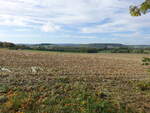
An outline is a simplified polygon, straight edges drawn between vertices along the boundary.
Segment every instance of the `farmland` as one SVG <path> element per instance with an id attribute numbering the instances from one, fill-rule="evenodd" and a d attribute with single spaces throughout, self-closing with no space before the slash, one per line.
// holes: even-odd
<path id="1" fill-rule="evenodd" d="M 109 54 L 101 53 L 97 54 L 77 53 L 70 53 L 48 52 L 29 51 L 21 50 L 14 50 L 0 49 L 0 113 L 148 113 L 150 110 L 150 83 L 149 79 L 150 75 L 148 71 L 149 66 L 142 66 L 142 57 L 150 57 L 150 54 L 119 54 L 107 53 Z"/>

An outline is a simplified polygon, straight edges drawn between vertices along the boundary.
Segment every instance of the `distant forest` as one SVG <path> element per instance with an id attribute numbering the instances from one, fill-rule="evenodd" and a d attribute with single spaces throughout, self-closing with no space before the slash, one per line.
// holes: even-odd
<path id="1" fill-rule="evenodd" d="M 142 53 L 149 54 L 150 52 L 150 47 L 140 46 L 130 46 L 118 44 L 76 44 L 78 45 L 72 44 L 29 44 L 31 45 L 23 44 L 16 44 L 8 42 L 0 42 L 0 48 L 6 48 L 16 50 L 31 50 L 48 51 L 64 52 L 68 52 L 85 53 Z"/>

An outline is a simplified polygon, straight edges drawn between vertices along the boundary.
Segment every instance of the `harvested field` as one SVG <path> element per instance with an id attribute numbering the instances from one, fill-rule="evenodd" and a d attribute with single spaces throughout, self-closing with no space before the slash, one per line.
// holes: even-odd
<path id="1" fill-rule="evenodd" d="M 149 79 L 150 75 L 148 71 L 147 71 L 149 67 L 142 65 L 142 57 L 150 57 L 150 55 L 146 54 L 90 54 L 68 53 L 47 52 L 12 50 L 1 49 L 0 52 L 0 113 L 67 113 L 129 113 L 150 113 L 150 92 Z"/>

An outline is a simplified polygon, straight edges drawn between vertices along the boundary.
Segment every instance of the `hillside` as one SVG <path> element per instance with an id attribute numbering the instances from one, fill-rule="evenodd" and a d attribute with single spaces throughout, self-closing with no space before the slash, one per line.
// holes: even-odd
<path id="1" fill-rule="evenodd" d="M 127 45 L 116 43 L 96 43 L 82 44 L 56 44 L 46 43 L 43 43 L 39 44 L 31 44 L 26 46 L 35 47 L 39 46 L 42 47 L 82 47 L 97 48 L 120 48 L 124 47 L 133 48 L 150 48 L 150 45 Z M 25 43 L 24 45 L 26 45 Z"/>
<path id="2" fill-rule="evenodd" d="M 8 42 L 0 42 L 0 47 L 2 48 L 17 49 L 15 50 L 20 49 L 37 50 L 44 51 L 48 51 L 65 52 L 72 52 L 89 53 L 150 53 L 150 45 L 127 45 L 111 43 L 99 43 L 83 44 L 55 44 L 49 43 L 33 44 L 15 44 Z"/>
<path id="3" fill-rule="evenodd" d="M 83 47 L 96 48 L 116 48 L 125 47 L 127 46 L 122 44 L 118 44 L 104 43 L 98 43 L 84 44 L 46 44 L 42 43 L 44 44 L 39 44 L 31 45 L 29 46 L 34 46 L 47 47 L 45 46 L 50 47 Z"/>

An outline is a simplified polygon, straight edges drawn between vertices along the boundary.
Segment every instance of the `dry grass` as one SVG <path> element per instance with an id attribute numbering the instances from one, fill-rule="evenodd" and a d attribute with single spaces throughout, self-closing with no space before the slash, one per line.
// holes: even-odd
<path id="1" fill-rule="evenodd" d="M 35 96 L 35 92 L 39 90 L 45 93 L 39 94 L 39 97 L 43 97 L 48 103 L 48 99 L 53 98 L 48 96 L 53 94 L 54 89 L 64 99 L 71 96 L 83 86 L 86 91 L 88 89 L 92 96 L 95 103 L 98 99 L 99 96 L 101 101 L 101 99 L 113 102 L 116 108 L 114 109 L 121 109 L 121 106 L 125 106 L 125 112 L 128 112 L 129 109 L 135 109 L 131 112 L 142 112 L 148 113 L 150 110 L 150 100 L 149 89 L 145 91 L 141 91 L 138 84 L 146 80 L 149 80 L 149 74 L 147 71 L 147 67 L 142 65 L 142 57 L 150 57 L 150 55 L 140 54 L 88 54 L 66 53 L 46 52 L 24 51 L 14 51 L 0 49 L 0 66 L 6 69 L 0 71 L 0 84 L 2 88 L 0 90 L 3 89 L 7 91 L 0 92 L 0 96 L 7 96 L 6 102 L 3 103 L 3 109 L 0 105 L 0 112 L 11 112 L 9 113 L 18 112 L 23 112 L 28 113 L 25 108 L 20 107 L 25 104 L 26 106 L 30 106 L 34 103 L 39 102 L 37 106 L 42 109 L 48 109 L 48 107 L 44 108 L 41 107 L 45 102 L 42 103 L 39 99 L 35 99 L 29 98 L 29 95 Z M 23 101 L 19 102 L 16 100 L 12 100 L 9 96 L 10 92 L 15 93 L 20 93 L 17 95 L 23 95 Z M 82 105 L 83 110 L 79 110 L 78 108 L 73 108 L 69 107 L 65 109 L 64 113 L 67 113 L 68 108 L 72 110 L 74 109 L 84 113 L 88 113 L 97 112 L 88 109 L 88 108 Z M 61 108 L 65 106 L 61 106 L 60 107 L 58 103 L 55 107 L 60 110 L 53 111 L 57 113 L 64 111 Z M 77 102 L 73 105 L 71 100 L 67 101 L 67 105 L 72 106 L 83 103 Z M 23 102 L 27 99 L 32 102 L 27 103 Z M 100 104 L 94 103 L 92 104 L 96 106 Z M 2 87 L 8 86 L 7 90 Z M 24 96 L 21 92 L 26 91 Z M 35 112 L 44 113 L 43 111 L 37 111 Z M 87 99 L 84 99 L 85 103 L 87 103 Z M 45 87 L 44 89 L 40 89 L 41 87 Z M 14 105 L 15 102 L 19 104 Z M 44 112 L 49 113 L 48 110 Z M 78 112 L 71 112 L 74 113 L 80 113 Z M 9 69 L 10 71 L 4 70 Z M 78 98 L 77 96 L 73 99 Z M 35 70 L 33 73 L 33 68 Z M 32 92 L 34 94 L 29 94 Z M 93 95 L 98 95 L 96 97 Z M 80 86 L 77 85 L 80 84 Z M 108 112 L 102 112 L 107 113 Z"/>

